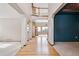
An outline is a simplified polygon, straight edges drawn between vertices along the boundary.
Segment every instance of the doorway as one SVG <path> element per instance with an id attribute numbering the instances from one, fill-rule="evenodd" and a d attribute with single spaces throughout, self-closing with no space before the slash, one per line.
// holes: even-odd
<path id="1" fill-rule="evenodd" d="M 36 28 L 36 34 L 37 36 L 42 35 L 47 35 L 48 31 L 48 27 L 46 26 L 39 26 L 37 27 Z"/>

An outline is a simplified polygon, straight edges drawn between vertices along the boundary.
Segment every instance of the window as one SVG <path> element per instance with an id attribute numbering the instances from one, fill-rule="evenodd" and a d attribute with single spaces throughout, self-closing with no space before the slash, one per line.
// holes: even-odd
<path id="1" fill-rule="evenodd" d="M 48 28 L 49 27 L 42 27 L 42 31 L 46 31 Z"/>
<path id="2" fill-rule="evenodd" d="M 41 32 L 41 27 L 37 27 L 37 31 L 40 32 Z"/>

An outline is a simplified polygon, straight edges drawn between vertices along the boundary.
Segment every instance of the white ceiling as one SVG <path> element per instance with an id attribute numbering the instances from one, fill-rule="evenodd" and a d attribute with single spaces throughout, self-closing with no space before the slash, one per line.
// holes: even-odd
<path id="1" fill-rule="evenodd" d="M 30 3 L 17 3 L 17 5 L 21 8 L 25 15 L 26 16 L 28 17 L 32 15 L 32 4 Z"/>
<path id="2" fill-rule="evenodd" d="M 0 18 L 14 18 L 22 16 L 21 14 L 20 14 L 13 8 L 7 3 L 0 3 Z"/>
<path id="3" fill-rule="evenodd" d="M 44 8 L 48 8 L 48 3 L 33 3 L 33 4 L 35 7 Z"/>
<path id="4" fill-rule="evenodd" d="M 39 19 L 37 20 L 35 20 L 35 22 L 40 23 L 47 23 L 48 21 L 49 20 Z"/>
<path id="5" fill-rule="evenodd" d="M 49 7 L 48 10 L 48 14 L 51 18 L 53 14 L 54 15 L 64 6 L 65 6 L 66 3 L 49 3 L 48 6 Z"/>

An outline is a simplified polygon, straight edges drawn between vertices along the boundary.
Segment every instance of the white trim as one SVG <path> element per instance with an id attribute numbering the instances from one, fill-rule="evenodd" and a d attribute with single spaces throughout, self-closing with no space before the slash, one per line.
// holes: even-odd
<path id="1" fill-rule="evenodd" d="M 48 28 L 49 26 L 48 33 L 49 31 L 48 36 L 48 42 L 52 45 L 54 45 L 55 41 L 54 43 L 54 18 L 57 12 L 61 9 L 63 9 L 61 8 L 67 4 L 65 3 L 61 3 L 57 4 L 56 2 L 57 6 L 56 5 L 55 9 L 53 9 L 52 8 L 54 7 L 50 8 L 52 9 L 51 12 L 49 9 L 49 13 L 50 13 L 48 17 L 48 21 L 49 19 L 48 24 Z M 52 2 L 52 4 L 53 4 L 53 3 Z M 54 3 L 54 5 L 55 5 L 55 4 Z M 53 18 L 52 19 L 52 17 L 53 17 Z M 53 31 L 52 32 L 52 30 L 53 30 Z"/>

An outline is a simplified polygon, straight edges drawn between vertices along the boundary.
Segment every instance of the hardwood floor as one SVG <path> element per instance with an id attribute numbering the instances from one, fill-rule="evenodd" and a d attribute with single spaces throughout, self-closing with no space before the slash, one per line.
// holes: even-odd
<path id="1" fill-rule="evenodd" d="M 38 36 L 34 38 L 28 42 L 28 44 L 17 53 L 16 56 L 58 56 L 59 55 L 54 48 L 53 46 L 52 48 L 52 46 L 48 44 L 47 39 L 47 37 L 45 36 Z"/>

